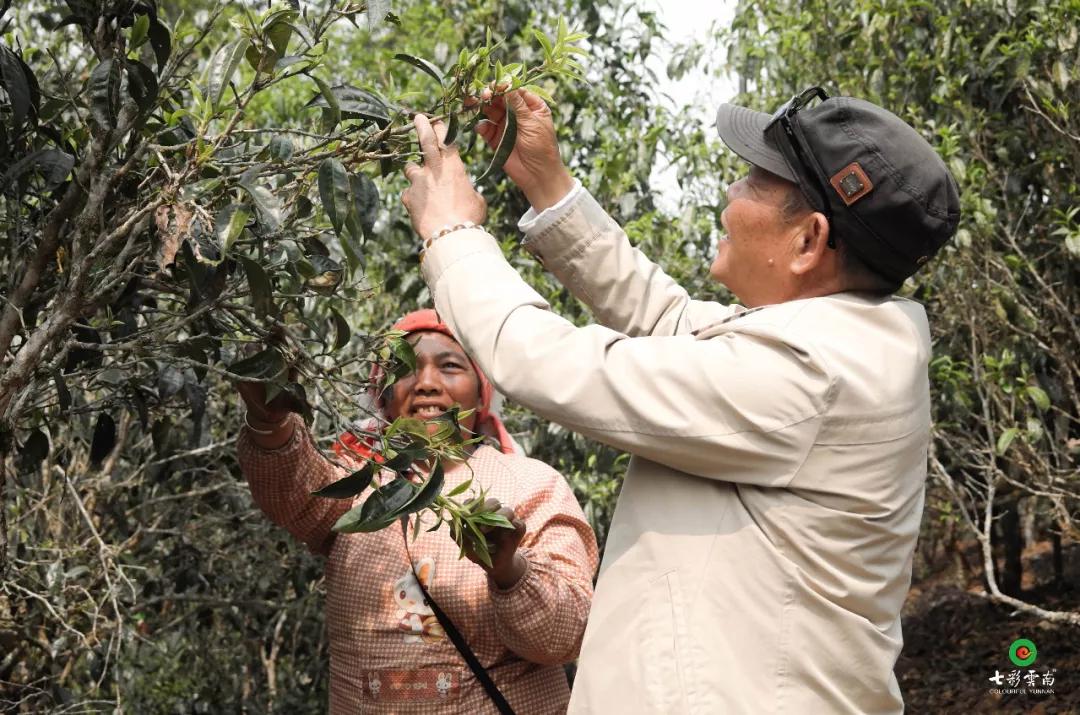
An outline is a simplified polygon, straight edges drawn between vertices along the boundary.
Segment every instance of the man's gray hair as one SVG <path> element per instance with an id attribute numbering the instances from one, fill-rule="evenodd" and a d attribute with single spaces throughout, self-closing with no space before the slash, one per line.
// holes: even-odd
<path id="1" fill-rule="evenodd" d="M 862 259 L 857 256 L 841 238 L 834 236 L 842 272 L 847 279 L 852 289 L 883 294 L 891 294 L 899 290 L 903 283 L 888 279 L 870 268 Z M 790 222 L 801 216 L 814 210 L 798 185 L 792 183 L 788 189 L 781 211 L 784 220 Z"/>

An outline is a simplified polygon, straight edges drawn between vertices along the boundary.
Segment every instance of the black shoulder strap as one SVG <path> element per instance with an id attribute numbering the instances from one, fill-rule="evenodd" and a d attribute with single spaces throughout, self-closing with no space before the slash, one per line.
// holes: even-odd
<path id="1" fill-rule="evenodd" d="M 459 652 L 498 710 L 501 715 L 516 715 L 513 710 L 473 651 L 450 619 L 430 595 L 416 572 L 408 547 L 407 516 L 401 519 L 402 531 L 406 544 L 406 551 L 414 577 L 427 603 L 450 640 Z"/>

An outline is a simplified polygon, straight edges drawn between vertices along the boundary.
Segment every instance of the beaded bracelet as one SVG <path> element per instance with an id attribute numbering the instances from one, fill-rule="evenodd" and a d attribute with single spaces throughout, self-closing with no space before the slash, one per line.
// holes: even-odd
<path id="1" fill-rule="evenodd" d="M 419 257 L 422 263 L 426 251 L 432 244 L 435 241 L 447 235 L 464 229 L 477 228 L 483 231 L 483 228 L 474 222 L 470 221 L 466 221 L 453 225 L 447 225 L 443 227 L 424 240 L 421 246 Z"/>

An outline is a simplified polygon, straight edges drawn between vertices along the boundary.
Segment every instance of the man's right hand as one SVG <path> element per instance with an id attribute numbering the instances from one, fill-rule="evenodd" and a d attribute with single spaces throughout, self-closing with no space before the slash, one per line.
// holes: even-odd
<path id="1" fill-rule="evenodd" d="M 517 134 L 515 147 L 503 167 L 507 175 L 522 189 L 535 211 L 539 212 L 555 204 L 569 193 L 573 186 L 573 180 L 560 155 L 550 107 L 539 97 L 525 90 L 515 90 L 504 95 L 496 96 L 482 106 L 487 119 L 477 124 L 476 131 L 493 149 L 497 147 L 505 129 L 507 110 L 514 111 L 517 122 Z M 490 91 L 485 89 L 483 100 L 490 96 Z"/>

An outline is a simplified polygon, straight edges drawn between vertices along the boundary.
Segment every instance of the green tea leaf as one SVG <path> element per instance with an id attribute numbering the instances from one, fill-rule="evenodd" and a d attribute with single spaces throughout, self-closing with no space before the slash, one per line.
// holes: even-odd
<path id="1" fill-rule="evenodd" d="M 171 54 L 172 41 L 172 37 L 168 28 L 156 18 L 152 18 L 149 24 L 148 33 L 151 46 L 155 55 L 157 66 L 157 74 L 160 76 Z"/>
<path id="2" fill-rule="evenodd" d="M 342 118 L 342 110 L 337 97 L 332 87 L 316 75 L 310 75 L 319 88 L 323 102 L 321 105 L 315 103 L 315 106 L 322 106 L 325 108 L 324 113 L 324 122 L 323 131 L 328 134 L 333 131 L 340 122 Z M 309 101 L 309 105 L 313 104 Z"/>
<path id="3" fill-rule="evenodd" d="M 472 517 L 468 515 L 462 515 L 461 520 L 465 527 L 461 534 L 462 538 L 459 544 L 464 551 L 466 544 L 476 557 L 480 559 L 482 563 L 490 568 L 492 564 L 490 554 L 490 549 L 485 535 L 479 528 Z"/>
<path id="4" fill-rule="evenodd" d="M 20 470 L 25 473 L 35 469 L 48 456 L 50 449 L 49 438 L 39 429 L 34 429 L 22 444 L 18 451 L 20 459 Z"/>
<path id="5" fill-rule="evenodd" d="M 226 367 L 226 371 L 242 377 L 273 381 L 283 379 L 287 372 L 288 367 L 283 356 L 280 351 L 272 347 L 268 347 L 252 356 L 233 363 Z"/>
<path id="6" fill-rule="evenodd" d="M 252 304 L 258 317 L 264 319 L 273 312 L 274 308 L 271 283 L 262 266 L 254 260 L 245 256 L 240 256 L 239 260 L 243 266 L 251 293 Z"/>
<path id="7" fill-rule="evenodd" d="M 318 185 L 320 197 L 325 211 L 334 228 L 336 234 L 341 235 L 350 209 L 350 201 L 351 197 L 349 176 L 343 164 L 333 157 L 323 160 L 318 171 Z"/>
<path id="8" fill-rule="evenodd" d="M 386 101 L 374 93 L 349 85 L 338 85 L 330 87 L 313 77 L 319 86 L 321 93 L 308 102 L 304 107 L 334 107 L 343 119 L 362 119 L 374 121 L 380 128 L 385 127 L 390 121 L 390 109 Z"/>
<path id="9" fill-rule="evenodd" d="M 398 53 L 394 55 L 394 59 L 406 62 L 426 73 L 442 85 L 443 79 L 443 74 L 437 67 L 428 60 L 404 53 Z"/>
<path id="10" fill-rule="evenodd" d="M 492 527 L 512 529 L 513 525 L 504 515 L 492 512 L 482 512 L 482 513 L 471 515 L 470 518 L 474 523 Z"/>
<path id="11" fill-rule="evenodd" d="M 318 490 L 311 493 L 316 496 L 335 499 L 350 499 L 360 494 L 370 486 L 373 477 L 374 469 L 373 464 L 369 461 L 363 468 Z"/>
<path id="12" fill-rule="evenodd" d="M 394 356 L 407 367 L 409 372 L 415 371 L 416 367 L 416 356 L 412 345 L 402 337 L 394 337 L 389 340 L 389 346 Z"/>
<path id="13" fill-rule="evenodd" d="M 379 207 L 379 194 L 376 185 L 366 174 L 358 173 L 349 176 L 349 184 L 352 201 L 345 227 L 357 242 L 371 238 Z"/>
<path id="14" fill-rule="evenodd" d="M 102 412 L 95 426 L 90 449 L 90 463 L 95 468 L 100 467 L 102 462 L 111 452 L 116 442 L 116 424 L 110 414 Z"/>
<path id="15" fill-rule="evenodd" d="M 340 517 L 335 523 L 332 528 L 333 531 L 341 533 L 355 533 L 361 531 L 360 527 L 363 522 L 362 512 L 363 510 L 363 503 L 352 508 Z M 373 498 L 369 496 L 368 500 Z"/>
<path id="16" fill-rule="evenodd" d="M 295 148 L 291 139 L 282 135 L 276 135 L 271 140 L 268 145 L 266 150 L 269 157 L 273 162 L 280 163 L 285 163 L 291 158 L 294 152 Z"/>
<path id="17" fill-rule="evenodd" d="M 297 12 L 290 9 L 276 11 L 267 16 L 262 25 L 264 34 L 270 41 L 278 58 L 285 56 L 293 30 L 292 24 L 298 16 Z"/>
<path id="18" fill-rule="evenodd" d="M 230 204 L 217 214 L 215 221 L 216 234 L 220 245 L 223 258 L 227 255 L 232 245 L 241 234 L 246 226 L 249 216 L 246 206 L 239 204 Z"/>
<path id="19" fill-rule="evenodd" d="M 128 90 L 143 114 L 148 114 L 153 110 L 158 94 L 158 85 L 156 76 L 150 68 L 141 62 L 125 60 L 128 80 Z"/>
<path id="20" fill-rule="evenodd" d="M 550 104 L 554 103 L 555 101 L 551 94 L 544 88 L 538 85 L 532 84 L 524 85 L 522 88 L 536 95 Z"/>
<path id="21" fill-rule="evenodd" d="M 146 41 L 148 34 L 150 23 L 149 15 L 145 14 L 141 14 L 136 19 L 132 26 L 128 44 L 128 49 L 136 49 Z"/>
<path id="22" fill-rule="evenodd" d="M 257 74 L 272 74 L 275 70 L 277 63 L 280 58 L 272 46 L 264 42 L 252 42 L 245 52 L 244 57 Z"/>
<path id="23" fill-rule="evenodd" d="M 426 422 L 417 418 L 403 417 L 398 417 L 385 429 L 384 433 L 387 438 L 400 434 L 404 434 L 427 437 L 427 429 Z M 414 457 L 411 455 L 401 467 L 407 466 L 413 461 Z"/>
<path id="24" fill-rule="evenodd" d="M 57 149 L 46 149 L 33 152 L 12 163 L 8 169 L 0 175 L 0 186 L 8 186 L 31 170 L 36 170 L 45 177 L 47 183 L 50 188 L 57 186 L 67 178 L 74 165 L 74 157 Z"/>
<path id="25" fill-rule="evenodd" d="M 1041 388 L 1030 384 L 1026 389 L 1028 395 L 1032 400 L 1038 409 L 1043 412 L 1049 409 L 1051 405 L 1050 399 L 1047 393 Z"/>
<path id="26" fill-rule="evenodd" d="M 398 516 L 398 511 L 404 507 L 416 496 L 417 487 L 406 479 L 399 477 L 375 490 L 361 505 L 349 511 L 336 522 L 333 530 L 344 533 L 369 532 L 378 531 L 394 523 Z"/>
<path id="27" fill-rule="evenodd" d="M 479 182 L 485 179 L 494 172 L 501 169 L 509 157 L 513 150 L 516 140 L 517 131 L 516 116 L 515 112 L 509 108 L 505 115 L 506 119 L 506 125 L 502 137 L 489 166 L 477 180 Z"/>
<path id="28" fill-rule="evenodd" d="M 89 93 L 91 108 L 91 113 L 98 126 L 103 129 L 111 129 L 114 125 L 119 105 L 119 95 L 121 80 L 121 64 L 112 60 L 105 60 L 97 65 L 91 73 L 89 80 Z"/>
<path id="29" fill-rule="evenodd" d="M 250 45 L 250 41 L 245 38 L 222 46 L 215 54 L 210 64 L 208 78 L 208 98 L 215 107 L 220 104 L 225 91 L 244 57 L 246 52 Z"/>
<path id="30" fill-rule="evenodd" d="M 32 108 L 30 83 L 16 54 L 5 47 L 0 46 L 0 80 L 7 93 L 14 121 L 14 127 L 21 127 Z"/>
<path id="31" fill-rule="evenodd" d="M 1019 428 L 1015 427 L 1011 427 L 1004 431 L 998 438 L 996 446 L 996 452 L 999 456 L 1004 454 L 1015 439 L 1019 433 Z"/>
<path id="32" fill-rule="evenodd" d="M 259 221 L 268 232 L 273 233 L 280 228 L 282 217 L 282 208 L 280 199 L 266 187 L 260 184 L 256 183 L 259 173 L 265 165 L 258 165 L 246 171 L 240 176 L 237 182 L 239 186 L 247 192 L 252 199 L 256 209 L 256 213 Z"/>
<path id="33" fill-rule="evenodd" d="M 347 320 L 334 308 L 330 308 L 331 315 L 335 328 L 335 336 L 332 351 L 337 351 L 349 343 L 351 336 L 351 330 Z"/>
<path id="34" fill-rule="evenodd" d="M 472 479 L 471 478 L 462 482 L 462 483 L 455 487 L 446 495 L 448 498 L 457 496 L 465 492 L 471 487 L 472 483 Z"/>
<path id="35" fill-rule="evenodd" d="M 398 512 L 399 516 L 417 512 L 430 506 L 440 494 L 445 480 L 443 468 L 441 462 L 437 462 L 431 473 L 419 489 L 414 498 Z"/>
<path id="36" fill-rule="evenodd" d="M 444 138 L 443 142 L 446 147 L 453 144 L 459 131 L 459 119 L 457 113 L 451 112 L 449 117 L 446 136 Z"/>

